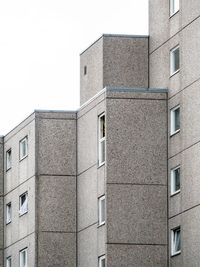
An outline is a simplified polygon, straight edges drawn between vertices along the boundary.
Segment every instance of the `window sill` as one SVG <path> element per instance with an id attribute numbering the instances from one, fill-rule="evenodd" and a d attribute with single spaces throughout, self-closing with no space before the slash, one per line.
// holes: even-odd
<path id="1" fill-rule="evenodd" d="M 175 75 L 180 72 L 180 69 L 176 70 L 175 72 L 171 73 L 169 78 L 171 78 Z"/>
<path id="2" fill-rule="evenodd" d="M 7 225 L 11 224 L 11 221 L 7 222 L 6 221 L 6 225 Z"/>
<path id="3" fill-rule="evenodd" d="M 99 223 L 97 228 L 101 227 L 101 226 L 105 225 L 105 222 L 102 222 L 100 225 Z"/>
<path id="4" fill-rule="evenodd" d="M 10 167 L 6 169 L 6 172 L 10 171 L 12 167 Z"/>
<path id="5" fill-rule="evenodd" d="M 178 251 L 176 252 L 172 254 L 171 253 L 171 257 L 177 256 L 177 255 L 181 254 L 181 251 Z"/>
<path id="6" fill-rule="evenodd" d="M 169 19 L 170 19 L 176 15 L 178 12 L 179 14 L 180 9 L 175 12 L 171 14 L 170 15 Z"/>
<path id="7" fill-rule="evenodd" d="M 174 131 L 176 132 L 170 133 L 170 137 L 172 137 L 181 131 L 180 130 L 179 128 L 178 130 Z"/>
<path id="8" fill-rule="evenodd" d="M 170 197 L 172 197 L 180 193 L 180 189 L 176 191 L 172 193 L 171 193 Z"/>
<path id="9" fill-rule="evenodd" d="M 19 159 L 19 163 L 20 162 L 29 156 L 27 155 L 29 154 L 26 155 L 23 157 Z"/>
<path id="10" fill-rule="evenodd" d="M 21 217 L 29 212 L 27 211 L 23 213 L 20 213 L 19 211 L 19 217 Z"/>
<path id="11" fill-rule="evenodd" d="M 104 164 L 105 166 L 105 161 L 100 164 L 99 163 L 97 169 L 103 166 Z"/>

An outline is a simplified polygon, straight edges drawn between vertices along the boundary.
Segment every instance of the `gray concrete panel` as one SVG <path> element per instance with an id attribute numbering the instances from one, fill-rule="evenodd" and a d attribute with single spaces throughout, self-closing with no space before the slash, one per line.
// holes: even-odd
<path id="1" fill-rule="evenodd" d="M 38 216 L 39 231 L 51 231 L 76 232 L 76 177 L 64 176 L 43 176 L 38 178 L 38 198 L 37 196 L 38 204 L 38 208 L 37 212 Z"/>
<path id="2" fill-rule="evenodd" d="M 0 137 L 0 195 L 2 195 L 4 190 L 3 186 L 4 172 L 4 148 L 3 139 L 4 141 L 3 137 Z"/>
<path id="3" fill-rule="evenodd" d="M 126 185 L 108 184 L 106 197 L 107 201 L 107 238 L 108 243 L 123 243 L 146 244 L 160 244 L 162 245 L 167 244 L 167 190 L 165 186 L 131 185 Z"/>
<path id="4" fill-rule="evenodd" d="M 76 175 L 76 120 L 72 119 L 67 119 L 67 113 L 66 115 L 66 119 L 37 119 L 37 132 L 38 138 L 37 143 L 38 155 L 37 159 L 38 171 L 39 174 L 49 175 L 47 174 L 56 175 Z"/>
<path id="5" fill-rule="evenodd" d="M 106 254 L 106 247 L 107 241 L 106 228 L 106 224 L 102 225 L 97 228 L 97 251 L 98 255 L 102 255 Z"/>
<path id="6" fill-rule="evenodd" d="M 97 224 L 87 228 L 84 230 L 79 232 L 78 235 L 78 267 L 97 267 L 98 265 L 97 242 Z"/>
<path id="7" fill-rule="evenodd" d="M 78 213 L 78 230 L 85 229 L 83 228 L 87 227 L 92 224 L 97 223 L 98 219 L 98 208 L 97 187 L 97 170 L 95 165 L 94 167 L 88 170 L 81 175 L 80 174 L 77 178 L 77 191 Z"/>
<path id="8" fill-rule="evenodd" d="M 130 245 L 132 244 L 126 245 L 127 244 L 122 245 L 118 244 L 119 245 L 109 244 L 107 246 L 107 266 L 112 267 L 167 267 L 167 250 L 166 246 L 150 245 L 151 246 L 143 245 Z"/>
<path id="9" fill-rule="evenodd" d="M 72 233 L 64 233 L 48 232 L 50 233 L 44 232 L 40 232 L 38 238 L 38 266 L 44 267 L 42 266 L 49 267 L 58 267 L 62 266 L 69 267 L 75 267 L 76 265 L 76 234 Z"/>
<path id="10" fill-rule="evenodd" d="M 107 151 L 107 183 L 113 183 L 166 184 L 167 178 L 167 153 L 166 149 L 167 143 L 166 129 L 167 125 L 166 106 L 166 101 L 155 100 L 129 99 L 107 99 Z M 152 96 L 149 93 L 149 98 Z"/>
<path id="11" fill-rule="evenodd" d="M 189 0 L 191 1 L 186 0 L 182 0 L 181 3 L 181 17 L 182 27 L 184 27 L 200 16 L 200 1 L 196 0 Z"/>

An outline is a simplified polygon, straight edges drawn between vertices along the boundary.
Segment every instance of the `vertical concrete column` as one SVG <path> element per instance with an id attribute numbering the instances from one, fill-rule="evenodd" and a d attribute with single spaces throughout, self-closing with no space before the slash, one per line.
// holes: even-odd
<path id="1" fill-rule="evenodd" d="M 4 218 L 3 211 L 3 193 L 4 191 L 3 186 L 4 168 L 4 152 L 3 154 L 4 148 L 4 137 L 2 136 L 0 136 L 0 266 L 4 267 L 3 266 L 3 224 L 4 226 L 3 222 Z"/>

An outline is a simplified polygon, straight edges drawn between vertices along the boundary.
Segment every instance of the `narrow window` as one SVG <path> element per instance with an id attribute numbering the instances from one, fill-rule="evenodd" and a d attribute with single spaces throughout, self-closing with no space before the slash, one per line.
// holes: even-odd
<path id="1" fill-rule="evenodd" d="M 98 258 L 98 267 L 105 267 L 105 255 L 101 256 Z"/>
<path id="2" fill-rule="evenodd" d="M 170 16 L 174 15 L 175 13 L 179 11 L 179 0 L 170 0 Z"/>
<path id="3" fill-rule="evenodd" d="M 6 267 L 12 267 L 11 262 L 11 256 L 10 256 L 6 258 Z"/>
<path id="4" fill-rule="evenodd" d="M 180 106 L 176 106 L 175 108 L 171 109 L 170 114 L 171 112 L 171 135 L 172 135 L 180 131 Z"/>
<path id="5" fill-rule="evenodd" d="M 179 45 L 177 46 L 171 50 L 170 51 L 170 74 L 171 76 L 178 72 L 180 68 L 180 52 Z"/>
<path id="6" fill-rule="evenodd" d="M 171 255 L 173 256 L 178 254 L 181 253 L 181 230 L 180 226 L 176 228 L 171 231 Z"/>
<path id="7" fill-rule="evenodd" d="M 23 193 L 19 198 L 19 214 L 22 215 L 28 212 L 28 193 L 26 192 L 27 193 Z"/>
<path id="8" fill-rule="evenodd" d="M 28 138 L 26 137 L 20 141 L 20 160 L 21 160 L 27 156 L 28 154 Z"/>
<path id="9" fill-rule="evenodd" d="M 11 149 L 9 149 L 6 153 L 6 170 L 9 171 L 7 170 L 11 169 L 12 163 L 12 156 Z"/>
<path id="10" fill-rule="evenodd" d="M 12 209 L 11 202 L 7 204 L 6 205 L 6 224 L 9 224 L 11 222 L 11 218 L 12 214 L 11 209 Z"/>
<path id="11" fill-rule="evenodd" d="M 87 66 L 84 66 L 84 75 L 88 74 L 87 73 Z"/>
<path id="12" fill-rule="evenodd" d="M 171 195 L 178 194 L 176 193 L 180 192 L 180 166 L 177 167 L 171 170 Z"/>
<path id="13" fill-rule="evenodd" d="M 28 266 L 27 261 L 27 248 L 26 248 L 20 251 L 20 267 L 27 267 Z"/>
<path id="14" fill-rule="evenodd" d="M 99 221 L 99 225 L 101 225 L 105 224 L 105 195 L 101 197 L 98 199 L 98 208 L 99 206 L 98 214 L 99 216 L 98 215 L 99 219 L 98 217 Z"/>
<path id="15" fill-rule="evenodd" d="M 105 114 L 103 114 L 98 117 L 99 136 L 99 165 L 100 166 L 105 163 L 105 141 L 106 143 L 105 134 L 105 130 L 106 132 L 105 125 Z"/>

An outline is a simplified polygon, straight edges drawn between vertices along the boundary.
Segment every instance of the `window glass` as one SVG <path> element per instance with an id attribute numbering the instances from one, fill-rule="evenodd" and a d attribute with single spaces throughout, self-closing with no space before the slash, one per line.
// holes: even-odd
<path id="1" fill-rule="evenodd" d="M 11 256 L 7 258 L 6 261 L 6 267 L 11 267 L 12 266 L 11 263 Z"/>
<path id="2" fill-rule="evenodd" d="M 98 150 L 99 156 L 98 160 L 99 162 L 99 166 L 103 164 L 105 161 L 105 149 L 106 143 L 105 134 L 106 136 L 105 130 L 106 132 L 105 125 L 105 114 L 101 114 L 103 115 L 100 115 L 98 120 L 99 122 L 98 121 L 99 133 L 99 145 Z"/>
<path id="3" fill-rule="evenodd" d="M 6 170 L 9 170 L 11 168 L 12 162 L 12 158 L 11 149 L 7 151 L 6 154 Z"/>
<path id="4" fill-rule="evenodd" d="M 170 52 L 170 75 L 172 75 L 176 73 L 180 68 L 180 50 L 178 45 L 177 47 L 173 48 Z"/>
<path id="5" fill-rule="evenodd" d="M 6 207 L 6 222 L 7 224 L 11 222 L 11 202 L 7 204 Z"/>
<path id="6" fill-rule="evenodd" d="M 28 212 L 28 196 L 27 192 L 23 194 L 20 196 L 20 201 L 19 214 L 22 215 Z"/>
<path id="7" fill-rule="evenodd" d="M 180 253 L 181 249 L 181 231 L 180 227 L 176 227 L 178 228 L 172 230 L 172 255 L 174 255 Z"/>
<path id="8" fill-rule="evenodd" d="M 20 141 L 20 160 L 26 157 L 28 153 L 28 139 L 26 136 L 24 139 Z"/>

